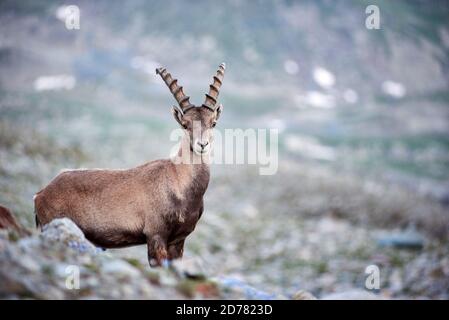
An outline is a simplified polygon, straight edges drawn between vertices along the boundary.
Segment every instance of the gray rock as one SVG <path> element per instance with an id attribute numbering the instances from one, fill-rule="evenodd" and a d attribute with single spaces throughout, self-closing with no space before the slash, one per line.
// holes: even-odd
<path id="1" fill-rule="evenodd" d="M 382 300 L 379 296 L 367 291 L 359 289 L 355 289 L 351 290 L 340 292 L 329 294 L 322 297 L 322 300 Z"/>
<path id="2" fill-rule="evenodd" d="M 297 300 L 317 300 L 317 298 L 309 292 L 302 290 L 298 290 L 292 297 L 292 299 Z"/>
<path id="3" fill-rule="evenodd" d="M 280 300 L 287 299 L 286 297 L 281 295 L 267 292 L 258 289 L 239 279 L 230 277 L 219 277 L 212 279 L 219 284 L 219 286 L 230 294 L 225 298 L 234 299 L 237 297 L 237 299 L 260 300 Z"/>
<path id="4" fill-rule="evenodd" d="M 80 252 L 85 252 L 96 253 L 101 252 L 101 249 L 96 247 L 90 242 L 86 239 L 83 233 L 75 223 L 71 219 L 66 218 L 52 220 L 49 224 L 44 226 L 41 235 L 44 241 L 51 244 L 56 243 L 62 243 Z"/>
<path id="5" fill-rule="evenodd" d="M 121 276 L 138 277 L 140 274 L 139 270 L 138 270 L 132 266 L 128 263 L 122 260 L 115 259 L 113 260 L 109 260 L 105 262 L 102 266 L 101 271 L 105 273 L 116 274 L 114 275 Z"/>
<path id="6" fill-rule="evenodd" d="M 197 258 L 189 257 L 185 257 L 185 258 L 172 261 L 170 265 L 171 269 L 177 274 L 182 277 L 185 277 L 193 279 L 204 279 L 206 276 L 206 274 L 203 263 Z"/>
<path id="7" fill-rule="evenodd" d="M 401 232 L 385 235 L 381 237 L 377 240 L 379 246 L 384 247 L 409 248 L 410 249 L 419 249 L 423 248 L 424 244 L 424 240 L 423 236 L 414 230 L 406 230 L 408 231 Z"/>
<path id="8" fill-rule="evenodd" d="M 74 240 L 81 241 L 85 239 L 85 237 L 83 233 L 75 223 L 71 219 L 67 218 L 62 218 L 60 219 L 55 219 L 50 222 L 43 227 L 42 233 L 42 237 L 46 240 L 68 243 L 68 241 Z"/>

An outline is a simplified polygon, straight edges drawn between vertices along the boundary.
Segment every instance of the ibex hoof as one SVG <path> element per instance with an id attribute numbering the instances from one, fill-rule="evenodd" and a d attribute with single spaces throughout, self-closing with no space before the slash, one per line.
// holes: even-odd
<path id="1" fill-rule="evenodd" d="M 155 267 L 159 266 L 159 264 L 157 260 L 155 259 L 150 259 L 149 262 L 150 267 Z"/>
<path id="2" fill-rule="evenodd" d="M 168 268 L 170 267 L 172 263 L 171 260 L 165 259 L 163 259 L 159 261 L 156 259 L 150 259 L 149 262 L 150 267 L 159 267 Z"/>

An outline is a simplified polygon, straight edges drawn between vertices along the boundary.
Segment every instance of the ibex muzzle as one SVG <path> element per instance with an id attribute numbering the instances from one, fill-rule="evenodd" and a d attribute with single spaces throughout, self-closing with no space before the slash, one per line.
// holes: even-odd
<path id="1" fill-rule="evenodd" d="M 121 170 L 98 169 L 92 170 L 72 170 L 63 172 L 56 177 L 43 189 L 36 194 L 35 199 L 36 222 L 40 225 L 46 224 L 56 218 L 68 217 L 74 221 L 83 231 L 88 239 L 97 245 L 106 248 L 117 248 L 147 243 L 150 266 L 162 265 L 163 261 L 182 257 L 185 239 L 194 229 L 203 212 L 203 198 L 209 182 L 209 152 L 213 141 L 211 129 L 215 126 L 223 107 L 217 101 L 225 70 L 224 62 L 219 67 L 202 106 L 193 106 L 181 87 L 165 68 L 156 69 L 178 102 L 179 107 L 173 107 L 172 111 L 175 119 L 185 131 L 179 152 L 174 159 L 156 160 L 131 169 Z"/>

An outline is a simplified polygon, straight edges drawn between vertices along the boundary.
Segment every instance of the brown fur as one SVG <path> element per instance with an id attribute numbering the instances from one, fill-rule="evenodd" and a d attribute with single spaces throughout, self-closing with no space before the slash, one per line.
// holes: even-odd
<path id="1" fill-rule="evenodd" d="M 184 114 L 176 108 L 173 111 L 175 118 L 186 131 L 177 159 L 181 159 L 188 155 L 194 162 L 176 164 L 171 159 L 153 161 L 137 167 L 125 170 L 76 170 L 63 172 L 56 177 L 43 189 L 35 195 L 35 210 L 38 223 L 43 226 L 56 218 L 68 217 L 73 220 L 93 243 L 105 248 L 117 248 L 147 243 L 148 249 L 148 257 L 150 265 L 161 265 L 164 259 L 173 259 L 182 257 L 185 238 L 193 231 L 203 211 L 203 198 L 209 182 L 208 154 L 193 152 L 199 148 L 196 143 L 205 142 L 212 143 L 211 127 L 213 127 L 221 111 L 221 104 L 215 111 L 202 107 L 192 108 Z M 201 124 L 201 133 L 196 132 L 193 127 L 194 120 Z"/>
<path id="2" fill-rule="evenodd" d="M 18 223 L 9 209 L 5 207 L 0 205 L 0 229 L 5 229 L 12 230 L 16 232 L 21 236 L 26 236 L 30 234 L 30 233 L 26 228 L 22 226 Z"/>

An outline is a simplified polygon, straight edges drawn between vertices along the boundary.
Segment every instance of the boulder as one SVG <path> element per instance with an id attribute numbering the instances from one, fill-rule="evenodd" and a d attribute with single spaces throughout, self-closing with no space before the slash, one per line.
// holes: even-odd
<path id="1" fill-rule="evenodd" d="M 51 243 L 60 243 L 64 244 L 69 247 L 80 252 L 87 252 L 95 254 L 100 252 L 103 250 L 97 247 L 85 238 L 84 234 L 81 230 L 71 219 L 67 218 L 62 218 L 58 219 L 54 219 L 49 223 L 44 226 L 42 230 L 41 237 L 44 242 Z"/>

